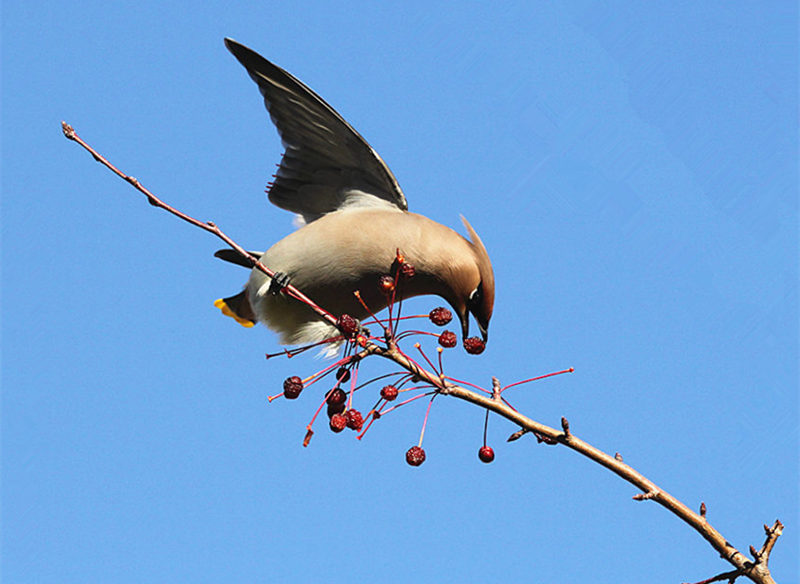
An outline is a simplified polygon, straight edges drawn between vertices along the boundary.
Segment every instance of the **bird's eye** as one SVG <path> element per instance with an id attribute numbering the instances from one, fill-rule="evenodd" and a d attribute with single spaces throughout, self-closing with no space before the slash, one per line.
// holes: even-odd
<path id="1" fill-rule="evenodd" d="M 475 307 L 481 302 L 483 293 L 482 290 L 482 283 L 480 283 L 476 289 L 470 294 L 468 301 L 470 308 Z"/>

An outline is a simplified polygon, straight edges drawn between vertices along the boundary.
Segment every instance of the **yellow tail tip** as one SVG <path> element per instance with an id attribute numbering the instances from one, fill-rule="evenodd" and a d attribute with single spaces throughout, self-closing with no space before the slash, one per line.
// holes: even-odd
<path id="1" fill-rule="evenodd" d="M 226 303 L 224 299 L 221 298 L 214 301 L 214 306 L 221 310 L 224 315 L 232 318 L 238 323 L 244 327 L 248 328 L 253 327 L 255 323 L 252 321 L 241 317 L 234 312 Z"/>

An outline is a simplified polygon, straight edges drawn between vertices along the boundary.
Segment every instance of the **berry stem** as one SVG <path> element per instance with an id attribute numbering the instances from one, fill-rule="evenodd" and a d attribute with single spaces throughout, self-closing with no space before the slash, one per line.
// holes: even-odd
<path id="1" fill-rule="evenodd" d="M 449 376 L 445 376 L 445 379 L 452 381 L 460 385 L 465 385 L 471 387 L 489 395 L 493 393 L 475 384 L 457 379 Z"/>
<path id="2" fill-rule="evenodd" d="M 524 380 L 512 383 L 502 388 L 501 391 L 502 392 L 512 387 L 523 384 L 542 379 L 563 374 L 568 373 L 573 373 L 575 368 L 571 367 L 570 368 L 563 370 L 547 374 Z"/>
<path id="3" fill-rule="evenodd" d="M 442 373 L 441 372 L 437 370 L 433 363 L 430 360 L 425 354 L 421 348 L 421 347 L 420 343 L 415 343 L 414 346 L 422 356 L 431 368 L 438 373 Z"/>
<path id="4" fill-rule="evenodd" d="M 426 427 L 430 411 L 431 411 L 432 404 L 434 400 L 438 394 L 434 393 L 430 400 L 427 408 L 420 435 L 418 446 L 421 447 L 423 440 Z"/>

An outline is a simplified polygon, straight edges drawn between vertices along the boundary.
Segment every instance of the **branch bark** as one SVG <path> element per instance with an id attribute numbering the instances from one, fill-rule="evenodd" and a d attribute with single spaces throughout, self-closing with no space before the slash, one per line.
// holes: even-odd
<path id="1" fill-rule="evenodd" d="M 529 418 L 508 405 L 500 396 L 499 383 L 493 378 L 495 390 L 491 395 L 484 395 L 448 381 L 444 375 L 438 375 L 422 367 L 398 349 L 395 341 L 387 334 L 385 347 L 365 340 L 359 353 L 359 360 L 372 354 L 387 359 L 434 387 L 438 393 L 455 397 L 491 411 L 520 426 L 521 430 L 511 435 L 509 441 L 515 440 L 530 432 L 540 441 L 550 444 L 561 444 L 603 466 L 640 490 L 632 499 L 639 501 L 652 500 L 667 509 L 700 534 L 734 569 L 696 583 L 703 584 L 726 580 L 732 582 L 743 576 L 758 584 L 775 584 L 768 567 L 768 561 L 775 544 L 783 529 L 783 524 L 778 520 L 771 526 L 764 525 L 766 539 L 759 551 L 750 545 L 752 561 L 726 540 L 724 536 L 707 521 L 705 503 L 701 504 L 699 513 L 693 511 L 686 505 L 624 462 L 618 453 L 611 456 L 574 435 L 566 418 L 561 419 L 561 431 Z M 95 159 L 146 196 L 150 204 L 165 210 L 191 224 L 215 235 L 242 256 L 251 265 L 271 277 L 275 274 L 211 222 L 202 222 L 168 205 L 143 186 L 137 179 L 122 172 L 77 135 L 71 126 L 62 121 L 62 130 L 66 138 L 77 143 L 90 153 Z M 331 324 L 336 325 L 337 319 L 290 284 L 283 291 L 308 305 Z"/>

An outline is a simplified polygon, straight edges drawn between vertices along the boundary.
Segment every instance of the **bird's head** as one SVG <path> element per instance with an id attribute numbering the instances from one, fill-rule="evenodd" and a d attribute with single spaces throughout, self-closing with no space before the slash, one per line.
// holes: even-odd
<path id="1" fill-rule="evenodd" d="M 469 335 L 469 318 L 470 314 L 475 318 L 484 342 L 488 341 L 488 328 L 493 310 L 495 291 L 493 269 L 487 252 L 480 238 L 466 219 L 462 216 L 462 221 L 469 234 L 472 255 L 471 262 L 460 271 L 455 288 L 455 297 L 451 303 L 459 317 L 462 328 L 462 336 L 465 340 Z"/>

